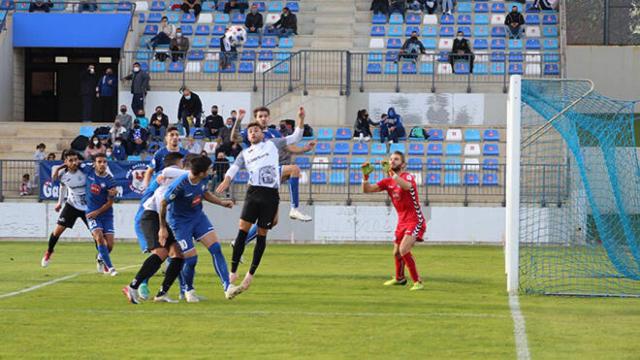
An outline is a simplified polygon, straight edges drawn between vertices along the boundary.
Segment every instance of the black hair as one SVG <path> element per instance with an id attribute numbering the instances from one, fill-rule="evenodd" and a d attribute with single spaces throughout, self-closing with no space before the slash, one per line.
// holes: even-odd
<path id="1" fill-rule="evenodd" d="M 105 159 L 107 158 L 105 153 L 99 153 L 95 155 L 94 156 L 94 160 L 97 160 L 99 158 L 105 158 Z"/>
<path id="2" fill-rule="evenodd" d="M 178 131 L 179 133 L 179 129 L 175 126 L 171 126 L 167 128 L 166 133 L 167 134 L 168 134 L 173 131 Z"/>
<path id="3" fill-rule="evenodd" d="M 169 152 L 164 158 L 164 166 L 166 167 L 171 166 L 178 165 L 180 161 L 184 158 L 184 155 L 179 152 Z"/>
<path id="4" fill-rule="evenodd" d="M 195 175 L 195 174 L 199 174 L 205 172 L 210 168 L 212 164 L 212 160 L 208 157 L 203 156 L 199 155 L 196 155 L 190 162 L 191 168 L 191 173 Z"/>
<path id="5" fill-rule="evenodd" d="M 200 155 L 189 153 L 183 158 L 183 161 L 184 169 L 188 169 L 187 170 L 191 169 L 191 161 L 196 157 Z"/>

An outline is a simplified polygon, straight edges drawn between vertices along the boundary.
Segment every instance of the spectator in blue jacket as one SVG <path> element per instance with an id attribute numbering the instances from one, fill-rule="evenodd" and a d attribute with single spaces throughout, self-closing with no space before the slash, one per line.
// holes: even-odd
<path id="1" fill-rule="evenodd" d="M 389 143 L 397 143 L 399 139 L 406 136 L 406 132 L 403 125 L 401 116 L 397 114 L 394 108 L 390 107 L 388 110 L 387 114 L 383 114 L 380 126 L 381 128 L 381 142 L 389 141 Z"/>
<path id="2" fill-rule="evenodd" d="M 126 146 L 126 142 L 122 137 L 118 137 L 113 143 L 112 150 L 112 156 L 115 160 L 119 161 L 123 161 L 126 160 L 127 156 Z"/>
<path id="3" fill-rule="evenodd" d="M 97 87 L 97 95 L 100 100 L 101 114 L 101 122 L 109 122 L 113 121 L 116 110 L 117 92 L 117 80 L 113 72 L 112 68 L 107 68 L 104 75 L 99 79 Z"/>

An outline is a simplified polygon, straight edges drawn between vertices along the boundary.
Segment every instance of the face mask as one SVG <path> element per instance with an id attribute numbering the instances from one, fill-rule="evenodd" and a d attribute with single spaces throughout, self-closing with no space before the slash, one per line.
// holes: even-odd
<path id="1" fill-rule="evenodd" d="M 231 124 L 227 124 L 226 127 L 230 129 L 231 127 L 232 129 L 232 125 Z"/>
<path id="2" fill-rule="evenodd" d="M 191 98 L 190 94 L 189 96 L 185 96 L 186 101 L 187 100 L 190 100 Z"/>
<path id="3" fill-rule="evenodd" d="M 140 68 L 138 67 L 134 67 L 133 70 L 134 73 L 136 73 L 140 71 Z"/>
<path id="4" fill-rule="evenodd" d="M 117 146 L 121 146 L 121 142 L 119 141 L 117 141 L 113 143 L 115 144 L 113 145 Z"/>
<path id="5" fill-rule="evenodd" d="M 252 8 L 251 13 L 255 15 L 256 13 L 257 15 L 258 11 L 257 9 L 253 9 Z"/>
<path id="6" fill-rule="evenodd" d="M 177 34 L 176 32 L 176 36 L 179 38 L 182 37 L 182 33 L 178 32 Z"/>
<path id="7" fill-rule="evenodd" d="M 217 115 L 218 113 L 218 111 L 212 111 L 213 116 L 214 115 Z"/>
<path id="8" fill-rule="evenodd" d="M 119 110 L 121 111 L 121 113 L 125 114 L 127 110 L 123 108 Z"/>
<path id="9" fill-rule="evenodd" d="M 458 41 L 459 40 L 462 40 L 463 38 L 463 36 L 457 36 Z"/>
<path id="10" fill-rule="evenodd" d="M 99 140 L 94 140 L 93 143 L 94 145 L 98 145 L 99 144 Z"/>
<path id="11" fill-rule="evenodd" d="M 95 72 L 95 70 L 93 69 L 89 69 L 89 73 L 92 74 L 96 73 Z"/>
<path id="12" fill-rule="evenodd" d="M 113 156 L 112 155 L 112 152 L 106 152 L 106 156 L 109 157 Z"/>

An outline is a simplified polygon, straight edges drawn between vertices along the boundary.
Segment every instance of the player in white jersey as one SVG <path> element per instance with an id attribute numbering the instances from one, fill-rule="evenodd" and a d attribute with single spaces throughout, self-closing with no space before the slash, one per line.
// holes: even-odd
<path id="1" fill-rule="evenodd" d="M 234 282 L 237 278 L 237 272 L 244 249 L 248 232 L 252 225 L 257 222 L 258 228 L 256 243 L 251 266 L 242 283 L 231 295 L 235 296 L 249 288 L 266 247 L 266 236 L 268 232 L 277 223 L 279 200 L 279 189 L 281 179 L 279 157 L 279 151 L 289 145 L 297 143 L 302 139 L 305 115 L 304 108 L 299 108 L 297 126 L 293 134 L 284 138 L 273 138 L 263 142 L 264 136 L 263 129 L 260 123 L 252 122 L 247 128 L 250 147 L 242 151 L 225 175 L 225 179 L 218 187 L 216 191 L 220 193 L 226 190 L 237 173 L 242 168 L 246 168 L 249 173 L 249 184 L 239 224 L 239 230 L 233 250 L 232 265 L 230 281 Z"/>
<path id="2" fill-rule="evenodd" d="M 63 155 L 64 164 L 67 169 L 57 173 L 60 181 L 59 198 L 54 210 L 60 213 L 56 226 L 50 235 L 48 244 L 48 248 L 41 260 L 41 267 L 47 267 L 50 261 L 56 245 L 60 237 L 67 228 L 72 228 L 79 217 L 88 229 L 88 223 L 85 214 L 87 209 L 86 192 L 86 175 L 79 169 L 80 161 L 77 153 L 70 151 L 66 151 Z"/>
<path id="3" fill-rule="evenodd" d="M 179 152 L 170 152 L 163 159 L 165 166 L 156 180 L 159 185 L 151 197 L 146 200 L 143 205 L 144 210 L 139 219 L 139 225 L 147 244 L 147 248 L 151 251 L 151 255 L 147 258 L 130 284 L 122 289 L 129 302 L 136 305 L 141 299 L 138 293 L 138 289 L 144 280 L 148 279 L 154 275 L 168 257 L 172 257 L 165 273 L 165 277 L 161 287 L 154 299 L 155 302 L 167 302 L 171 303 L 178 302 L 168 297 L 167 293 L 182 269 L 183 263 L 183 256 L 170 229 L 167 240 L 163 242 L 158 237 L 160 223 L 159 218 L 159 211 L 167 188 L 175 179 L 189 172 L 183 169 L 183 155 Z"/>

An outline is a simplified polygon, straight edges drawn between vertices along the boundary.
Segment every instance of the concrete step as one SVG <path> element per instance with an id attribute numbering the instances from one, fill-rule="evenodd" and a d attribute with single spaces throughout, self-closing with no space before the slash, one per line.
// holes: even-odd
<path id="1" fill-rule="evenodd" d="M 351 15 L 336 14 L 335 16 L 322 16 L 315 19 L 315 24 L 328 24 L 332 25 L 336 24 L 338 25 L 342 24 L 343 25 L 352 24 L 354 19 Z"/>
<path id="2" fill-rule="evenodd" d="M 345 27 L 350 31 L 352 31 L 352 26 L 349 30 L 350 25 L 344 26 L 335 26 L 323 25 L 321 26 L 317 26 L 314 31 L 313 35 L 317 37 L 319 36 L 332 37 L 332 38 L 337 36 L 340 37 L 345 37 Z"/>
<path id="3" fill-rule="evenodd" d="M 322 39 L 314 40 L 310 46 L 314 49 L 328 49 L 339 50 L 343 49 L 344 50 L 352 49 L 353 43 L 350 38 L 331 38 L 327 39 Z"/>

